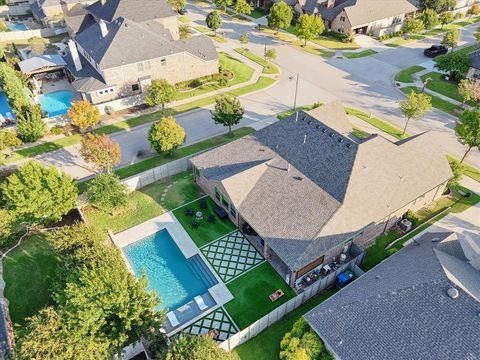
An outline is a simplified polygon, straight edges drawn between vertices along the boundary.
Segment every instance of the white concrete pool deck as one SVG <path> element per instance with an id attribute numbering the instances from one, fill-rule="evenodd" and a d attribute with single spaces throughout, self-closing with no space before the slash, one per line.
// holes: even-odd
<path id="1" fill-rule="evenodd" d="M 120 249 L 164 229 L 168 231 L 182 253 L 187 259 L 195 255 L 199 256 L 215 277 L 218 283 L 208 289 L 209 293 L 216 302 L 216 306 L 210 308 L 189 321 L 169 331 L 166 335 L 170 336 L 193 323 L 206 314 L 218 308 L 234 298 L 215 270 L 208 261 L 173 214 L 172 212 L 168 212 L 117 234 L 111 236 L 112 240 Z M 122 255 L 129 270 L 132 271 L 127 259 L 122 252 Z"/>

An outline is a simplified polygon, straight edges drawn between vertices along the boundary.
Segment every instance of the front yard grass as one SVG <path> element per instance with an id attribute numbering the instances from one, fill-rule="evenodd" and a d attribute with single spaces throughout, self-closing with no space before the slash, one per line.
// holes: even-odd
<path id="1" fill-rule="evenodd" d="M 170 177 L 165 178 L 129 194 L 127 205 L 111 214 L 99 210 L 91 206 L 87 206 L 83 211 L 88 224 L 104 232 L 111 230 L 115 233 L 117 233 L 146 221 L 162 214 L 169 210 L 182 205 L 199 197 L 201 194 L 200 190 L 193 181 L 191 171 L 187 171 Z M 165 198 L 161 198 L 165 192 Z"/>
<path id="2" fill-rule="evenodd" d="M 191 20 L 188 16 L 184 15 L 182 15 L 178 17 L 178 20 L 183 23 L 187 23 L 191 22 Z"/>
<path id="3" fill-rule="evenodd" d="M 464 170 L 464 175 L 469 177 L 477 181 L 478 182 L 480 182 L 480 169 L 477 168 L 464 162 L 465 163 L 462 163 Z M 447 158 L 449 162 L 455 161 L 456 162 L 460 162 L 460 159 L 457 158 L 451 155 L 447 155 Z"/>
<path id="4" fill-rule="evenodd" d="M 278 67 L 261 57 L 246 49 L 241 48 L 237 48 L 233 50 L 242 55 L 255 62 L 263 67 L 263 71 L 262 72 L 266 74 L 276 74 L 280 73 Z"/>
<path id="5" fill-rule="evenodd" d="M 430 90 L 448 97 L 457 101 L 462 102 L 463 100 L 461 96 L 458 92 L 458 83 L 454 81 L 449 81 L 444 78 L 444 74 L 439 73 L 435 72 L 430 72 L 421 76 L 421 80 L 424 81 L 429 78 L 431 79 L 428 82 L 426 87 Z M 473 101 L 468 101 L 467 104 L 471 106 L 475 106 L 477 104 Z"/>
<path id="6" fill-rule="evenodd" d="M 208 28 L 204 26 L 194 26 L 193 28 L 198 31 L 208 36 L 215 41 L 219 43 L 226 43 L 227 41 L 227 39 L 226 38 L 215 33 L 211 30 Z"/>
<path id="7" fill-rule="evenodd" d="M 428 94 L 431 98 L 431 102 L 433 107 L 437 109 L 445 112 L 457 118 L 462 111 L 460 107 L 447 101 L 435 96 Z M 407 96 L 412 90 L 420 94 L 421 90 L 413 86 L 409 86 L 401 88 L 401 91 L 405 93 Z"/>
<path id="8" fill-rule="evenodd" d="M 242 360 L 278 360 L 280 351 L 280 342 L 286 333 L 292 329 L 294 323 L 298 320 L 305 314 L 330 297 L 339 291 L 333 288 L 325 291 L 318 296 L 311 299 L 307 302 L 288 314 L 282 319 L 266 329 L 252 339 L 236 348 L 234 350 Z"/>
<path id="9" fill-rule="evenodd" d="M 329 49 L 340 50 L 352 50 L 362 48 L 359 44 L 355 42 L 343 42 L 340 35 L 333 33 L 326 32 L 326 33 L 320 36 L 316 39 L 311 41 L 318 45 Z"/>
<path id="10" fill-rule="evenodd" d="M 201 247 L 235 230 L 236 226 L 229 219 L 221 220 L 216 216 L 214 210 L 216 205 L 212 199 L 206 196 L 207 204 L 207 209 L 200 209 L 200 199 L 194 202 L 179 208 L 172 212 L 198 247 Z M 192 208 L 194 212 L 201 211 L 203 214 L 203 219 L 199 221 L 200 225 L 198 229 L 193 229 L 191 225 L 194 220 L 196 219 L 195 216 L 188 216 L 184 213 L 186 208 Z M 217 218 L 215 224 L 207 222 L 208 215 L 213 215 Z"/>
<path id="11" fill-rule="evenodd" d="M 344 52 L 343 55 L 344 56 L 349 59 L 359 58 L 373 55 L 377 53 L 378 52 L 372 49 L 368 49 L 358 52 Z"/>
<path id="12" fill-rule="evenodd" d="M 277 118 L 280 120 L 282 120 L 294 114 L 295 112 L 300 111 L 306 111 L 311 110 L 317 107 L 322 105 L 322 104 L 318 102 L 319 103 L 311 104 L 312 105 L 299 106 L 295 109 L 290 109 L 277 114 Z"/>
<path id="13" fill-rule="evenodd" d="M 295 296 L 295 293 L 273 268 L 268 262 L 264 262 L 226 285 L 235 298 L 223 306 L 226 309 L 240 329 L 243 329 L 249 325 L 267 314 L 279 306 Z M 268 296 L 278 289 L 282 289 L 285 295 L 273 303 Z"/>
<path id="14" fill-rule="evenodd" d="M 371 135 L 371 134 L 365 131 L 354 125 L 352 125 L 352 135 L 353 135 L 360 139 L 364 139 Z"/>
<path id="15" fill-rule="evenodd" d="M 249 15 L 251 17 L 256 19 L 260 18 L 267 15 L 266 14 L 262 9 L 255 8 Z"/>
<path id="16" fill-rule="evenodd" d="M 3 261 L 3 277 L 5 281 L 5 296 L 9 301 L 9 310 L 12 322 L 20 325 L 24 324 L 26 318 L 34 315 L 40 310 L 51 303 L 51 288 L 59 260 L 43 234 L 35 234 L 24 239 L 22 243 L 5 257 Z"/>
<path id="17" fill-rule="evenodd" d="M 411 135 L 407 133 L 402 135 L 402 130 L 383 120 L 374 116 L 370 117 L 368 113 L 354 108 L 346 107 L 345 106 L 345 110 L 348 115 L 352 115 L 368 123 L 386 133 L 398 139 L 402 139 L 406 138 Z"/>
<path id="18" fill-rule="evenodd" d="M 414 81 L 412 75 L 425 69 L 424 67 L 417 65 L 415 65 L 408 68 L 402 70 L 398 73 L 395 76 L 395 81 L 406 83 L 413 83 Z"/>

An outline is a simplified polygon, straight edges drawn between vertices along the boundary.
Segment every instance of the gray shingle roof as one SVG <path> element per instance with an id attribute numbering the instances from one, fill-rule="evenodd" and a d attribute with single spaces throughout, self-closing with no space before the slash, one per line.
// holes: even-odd
<path id="1" fill-rule="evenodd" d="M 106 0 L 104 4 L 98 1 L 87 7 L 87 10 L 98 18 L 104 19 L 109 22 L 113 21 L 119 17 L 124 17 L 136 22 L 140 22 L 174 16 L 176 15 L 171 6 L 164 0 Z"/>
<path id="2" fill-rule="evenodd" d="M 215 60 L 218 56 L 211 39 L 204 36 L 192 37 L 185 40 L 173 41 L 168 30 L 155 21 L 148 21 L 140 24 L 125 18 L 121 17 L 112 22 L 107 24 L 108 34 L 102 38 L 99 24 L 95 23 L 85 30 L 75 36 L 75 41 L 84 49 L 86 49 L 89 54 L 102 69 L 106 69 L 143 61 L 186 51 L 205 60 Z"/>
<path id="3" fill-rule="evenodd" d="M 69 71 L 75 79 L 72 84 L 75 89 L 80 92 L 89 92 L 104 89 L 108 86 L 107 85 L 101 76 L 90 64 L 83 56 L 82 54 L 79 54 L 82 66 L 82 70 L 77 71 L 70 53 L 66 53 L 63 57 Z M 111 87 L 116 84 L 110 84 Z"/>
<path id="4" fill-rule="evenodd" d="M 293 270 L 297 270 L 308 264 L 333 247 L 343 242 L 372 222 L 378 221 L 449 179 L 453 175 L 444 156 L 438 151 L 427 133 L 399 145 L 393 143 L 377 135 L 360 144 L 354 143 L 342 134 L 345 130 L 343 107 L 338 104 L 330 104 L 315 110 L 310 114 L 301 111 L 296 122 L 296 115 L 266 127 L 249 136 L 192 158 L 192 163 L 199 168 L 207 179 L 221 183 L 243 217 L 260 235 L 283 261 Z M 336 111 L 339 122 L 334 122 L 332 116 Z M 330 127 L 323 123 L 323 118 Z"/>
<path id="5" fill-rule="evenodd" d="M 92 15 L 88 14 L 86 15 L 81 15 L 65 17 L 65 20 L 64 18 L 66 24 L 74 33 L 78 33 L 83 31 L 95 23 L 95 20 Z"/>
<path id="6" fill-rule="evenodd" d="M 357 0 L 337 0 L 334 7 L 328 8 L 327 7 L 323 5 L 319 5 L 318 8 L 319 13 L 320 13 L 322 18 L 329 21 L 333 21 L 337 15 L 341 13 L 341 12 L 345 7 L 355 5 L 355 4 Z"/>
<path id="7" fill-rule="evenodd" d="M 469 63 L 470 67 L 472 67 L 476 69 L 480 69 L 480 50 L 476 50 L 478 51 L 471 52 L 469 55 Z"/>
<path id="8" fill-rule="evenodd" d="M 449 298 L 446 291 L 454 285 L 449 280 L 436 254 L 440 248 L 451 250 L 458 247 L 458 241 L 448 233 L 427 233 L 418 240 L 419 245 L 410 245 L 365 274 L 335 295 L 306 314 L 305 317 L 312 327 L 329 346 L 339 358 L 360 360 L 383 359 L 399 360 L 410 359 L 434 360 L 451 359 L 477 359 L 480 352 L 480 344 L 478 340 L 479 320 L 478 314 L 480 303 L 457 286 L 460 296 L 456 299 Z M 476 269 L 477 282 L 480 282 L 480 273 Z M 439 240 L 444 239 L 441 243 L 432 242 L 433 239 Z M 455 258 L 468 266 L 461 258 Z"/>

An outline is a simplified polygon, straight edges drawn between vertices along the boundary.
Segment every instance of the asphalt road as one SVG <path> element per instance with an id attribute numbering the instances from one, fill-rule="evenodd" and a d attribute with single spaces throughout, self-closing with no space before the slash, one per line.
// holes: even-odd
<path id="1" fill-rule="evenodd" d="M 255 125 L 259 127 L 275 121 L 275 114 L 294 106 L 295 81 L 289 78 L 299 75 L 297 105 L 308 104 L 319 101 L 324 103 L 335 100 L 341 100 L 347 105 L 360 108 L 401 127 L 405 121 L 398 108 L 398 103 L 404 96 L 396 87 L 393 80 L 395 74 L 403 68 L 429 61 L 422 54 L 424 48 L 439 42 L 439 38 L 431 38 L 401 47 L 388 49 L 372 56 L 355 59 L 325 59 L 284 44 L 256 31 L 255 24 L 247 22 L 240 23 L 224 20 L 221 30 L 229 40 L 226 44 L 216 44 L 219 50 L 232 49 L 241 46 L 238 39 L 241 34 L 249 33 L 249 44 L 245 47 L 262 56 L 265 46 L 276 49 L 278 55 L 275 62 L 282 70 L 279 82 L 267 90 L 242 97 L 241 101 L 246 109 L 245 117 L 239 126 Z M 432 110 L 422 120 L 410 123 L 408 131 L 413 134 L 428 131 L 434 132 L 436 141 L 443 150 L 458 157 L 462 156 L 465 148 L 457 141 L 453 131 L 455 124 L 455 118 L 438 110 Z M 187 135 L 187 144 L 224 132 L 226 128 L 214 124 L 210 117 L 209 108 L 204 108 L 178 116 L 177 121 L 185 128 Z M 41 155 L 36 158 L 43 162 L 54 164 L 76 178 L 82 178 L 92 174 L 88 167 L 78 155 L 78 145 L 68 148 Z M 138 161 L 136 157 L 138 150 L 149 150 L 149 145 L 146 139 L 149 124 L 124 132 L 112 135 L 113 139 L 121 144 L 122 152 L 122 166 Z M 198 24 L 204 24 L 203 20 L 209 9 L 188 6 L 189 12 L 188 16 Z M 473 42 L 473 32 L 477 26 L 473 26 L 463 31 L 461 44 Z M 474 166 L 480 167 L 480 152 L 473 149 L 467 160 Z"/>

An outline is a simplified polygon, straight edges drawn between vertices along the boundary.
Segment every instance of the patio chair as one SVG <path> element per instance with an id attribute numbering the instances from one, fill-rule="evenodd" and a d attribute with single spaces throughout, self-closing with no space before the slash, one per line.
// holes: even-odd
<path id="1" fill-rule="evenodd" d="M 208 308 L 208 307 L 205 303 L 202 296 L 195 296 L 194 299 L 197 305 L 201 311 L 202 311 Z"/>
<path id="2" fill-rule="evenodd" d="M 185 211 L 185 215 L 189 216 L 193 216 L 195 215 L 195 211 L 191 208 L 186 208 Z"/>
<path id="3" fill-rule="evenodd" d="M 203 209 L 207 209 L 207 202 L 206 198 L 201 198 L 199 202 L 200 208 Z"/>
<path id="4" fill-rule="evenodd" d="M 172 326 L 172 327 L 176 327 L 181 324 L 180 323 L 176 317 L 173 311 L 167 313 L 167 317 L 169 321 Z"/>
<path id="5" fill-rule="evenodd" d="M 193 229 L 198 229 L 200 225 L 201 224 L 197 221 L 193 221 L 191 226 L 192 226 Z"/>
<path id="6" fill-rule="evenodd" d="M 215 216 L 210 214 L 207 219 L 207 222 L 214 224 L 216 222 L 216 218 Z"/>

